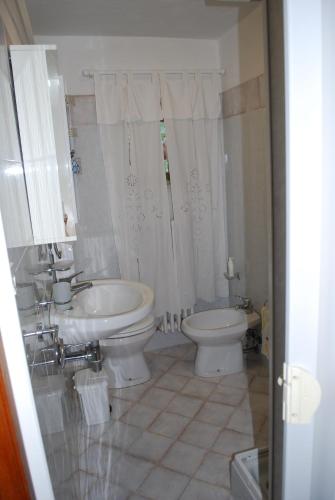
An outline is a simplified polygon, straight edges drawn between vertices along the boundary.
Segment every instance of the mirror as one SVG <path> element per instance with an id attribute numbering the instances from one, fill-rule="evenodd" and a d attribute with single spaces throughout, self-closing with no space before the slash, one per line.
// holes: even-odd
<path id="1" fill-rule="evenodd" d="M 0 206 L 6 237 L 8 248 L 24 246 L 33 244 L 33 240 L 29 209 L 23 166 L 21 155 L 11 82 L 7 48 L 4 42 L 4 37 L 2 28 L 0 24 L 0 112 L 1 116 L 0 123 Z"/>

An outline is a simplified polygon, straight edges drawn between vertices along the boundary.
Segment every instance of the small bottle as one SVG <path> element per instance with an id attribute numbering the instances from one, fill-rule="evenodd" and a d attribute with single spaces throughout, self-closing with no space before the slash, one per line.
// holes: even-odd
<path id="1" fill-rule="evenodd" d="M 235 276 L 234 271 L 234 261 L 232 257 L 229 257 L 227 263 L 227 274 L 229 278 L 233 278 Z"/>

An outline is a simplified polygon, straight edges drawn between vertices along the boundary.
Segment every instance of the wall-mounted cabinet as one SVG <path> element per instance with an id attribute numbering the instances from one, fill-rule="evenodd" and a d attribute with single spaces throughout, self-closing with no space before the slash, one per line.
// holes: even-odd
<path id="1" fill-rule="evenodd" d="M 64 87 L 62 78 L 59 74 L 57 66 L 57 55 L 55 46 L 28 45 L 10 46 L 10 53 L 20 140 L 24 169 L 26 188 L 32 232 L 32 244 L 40 244 L 76 240 L 75 226 L 77 218 L 67 123 Z M 10 221 L 11 215 L 10 211 L 3 217 Z M 9 241 L 9 246 L 20 246 L 28 243 L 22 241 L 20 245 L 12 245 Z M 13 199 L 13 205 L 18 201 Z"/>
<path id="2" fill-rule="evenodd" d="M 33 238 L 29 210 L 26 188 L 17 127 L 15 116 L 8 56 L 7 47 L 1 40 L 0 51 L 0 208 L 8 247 L 13 247 L 33 245 Z"/>

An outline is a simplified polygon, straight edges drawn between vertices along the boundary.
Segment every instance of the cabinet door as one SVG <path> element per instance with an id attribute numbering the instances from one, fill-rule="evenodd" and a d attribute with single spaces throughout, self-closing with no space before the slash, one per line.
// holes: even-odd
<path id="1" fill-rule="evenodd" d="M 64 94 L 61 77 L 57 73 L 55 54 L 56 46 L 11 46 L 10 49 L 20 135 L 25 174 L 34 240 L 36 244 L 75 240 L 75 224 L 77 220 L 71 166 L 69 142 L 67 128 Z"/>
<path id="2" fill-rule="evenodd" d="M 6 236 L 7 248 L 33 245 L 33 239 L 25 181 L 20 149 L 13 99 L 7 48 L 5 43 L 0 42 L 0 209 Z"/>

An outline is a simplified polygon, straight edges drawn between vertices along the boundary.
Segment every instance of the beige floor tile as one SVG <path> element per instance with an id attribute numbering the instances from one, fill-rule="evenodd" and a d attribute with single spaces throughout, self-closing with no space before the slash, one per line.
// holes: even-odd
<path id="1" fill-rule="evenodd" d="M 171 448 L 165 456 L 162 461 L 162 465 L 174 470 L 191 476 L 195 473 L 202 461 L 206 452 L 206 450 L 184 443 L 177 441 Z"/>
<path id="2" fill-rule="evenodd" d="M 111 402 L 112 410 L 111 416 L 113 420 L 118 420 L 132 405 L 133 403 L 134 402 L 116 398 L 112 398 Z"/>
<path id="3" fill-rule="evenodd" d="M 177 394 L 174 399 L 170 402 L 166 410 L 170 412 L 179 414 L 188 417 L 193 417 L 198 411 L 204 402 L 201 400 L 182 395 Z"/>
<path id="4" fill-rule="evenodd" d="M 82 471 L 76 471 L 71 477 L 70 479 L 62 483 L 55 491 L 55 497 L 58 499 L 75 500 L 78 498 L 91 498 L 89 493 L 102 479 L 90 474 L 88 474 Z"/>
<path id="5" fill-rule="evenodd" d="M 178 500 L 183 491 L 189 482 L 189 478 L 187 476 L 159 467 L 153 469 L 142 485 L 139 490 L 139 492 L 147 496 L 148 498 L 158 500 Z"/>
<path id="6" fill-rule="evenodd" d="M 139 439 L 132 444 L 128 450 L 128 453 L 155 462 L 161 459 L 161 458 L 165 453 L 173 442 L 173 440 L 169 438 L 156 434 L 149 432 L 144 432 Z"/>
<path id="7" fill-rule="evenodd" d="M 192 421 L 188 426 L 180 437 L 179 440 L 202 448 L 209 449 L 214 443 L 218 437 L 220 432 L 221 428 L 204 422 Z"/>
<path id="8" fill-rule="evenodd" d="M 178 361 L 169 369 L 170 373 L 172 373 L 183 376 L 189 377 L 193 377 L 194 375 L 194 362 L 192 361 Z"/>
<path id="9" fill-rule="evenodd" d="M 234 408 L 230 406 L 211 402 L 204 403 L 204 405 L 196 416 L 197 420 L 209 423 L 218 426 L 222 427 L 226 425 L 228 421 L 234 410 Z"/>
<path id="10" fill-rule="evenodd" d="M 259 432 L 256 436 L 255 441 L 256 446 L 261 448 L 264 447 L 268 447 L 269 441 L 269 436 L 268 419 L 266 418 Z"/>
<path id="11" fill-rule="evenodd" d="M 213 452 L 209 452 L 206 456 L 195 475 L 195 478 L 218 486 L 222 486 L 228 488 L 230 487 L 230 468 L 229 470 L 230 459 L 223 455 Z"/>
<path id="12" fill-rule="evenodd" d="M 166 373 L 158 379 L 155 385 L 157 387 L 158 387 L 178 392 L 178 391 L 182 389 L 190 379 L 187 377 L 185 377 L 173 374 L 168 372 L 169 373 Z"/>
<path id="13" fill-rule="evenodd" d="M 104 433 L 105 431 L 109 429 L 110 425 L 112 425 L 112 420 L 102 424 L 92 425 L 88 425 L 84 422 L 80 423 L 75 431 L 75 432 L 79 433 L 77 435 L 77 439 L 79 439 L 79 434 L 89 440 L 94 441 L 98 440 Z"/>
<path id="14" fill-rule="evenodd" d="M 215 391 L 209 396 L 208 401 L 215 402 L 225 404 L 232 406 L 238 406 L 246 395 L 246 390 L 238 388 L 226 386 L 217 385 Z"/>
<path id="15" fill-rule="evenodd" d="M 145 353 L 152 367 L 152 379 L 147 383 L 123 389 L 112 389 L 110 393 L 113 410 L 110 421 L 102 425 L 88 426 L 81 422 L 75 414 L 74 420 L 61 435 L 46 439 L 50 468 L 58 497 L 70 500 L 104 498 L 119 500 L 165 500 L 177 499 L 188 500 L 220 500 L 229 498 L 228 463 L 232 454 L 255 446 L 262 447 L 268 444 L 267 397 L 267 362 L 260 356 L 252 353 L 247 356 L 247 372 L 210 379 L 193 375 L 195 348 L 193 344 L 174 347 L 167 352 Z M 73 481 L 79 466 L 82 470 L 78 480 Z M 156 461 L 161 461 L 159 468 Z"/>
<path id="16" fill-rule="evenodd" d="M 157 372 L 166 372 L 176 361 L 176 359 L 171 357 L 161 355 L 157 354 L 157 355 L 150 357 L 148 363 L 150 368 L 153 373 L 153 374 Z"/>
<path id="17" fill-rule="evenodd" d="M 159 353 L 166 356 L 170 356 L 179 359 L 184 359 L 184 358 L 190 350 L 190 348 L 194 346 L 193 345 L 191 342 L 187 343 L 172 347 L 168 348 L 165 348 L 159 351 Z"/>
<path id="18" fill-rule="evenodd" d="M 240 432 L 248 434 L 255 435 L 259 432 L 261 427 L 265 420 L 264 415 L 259 414 L 246 410 L 236 409 L 230 419 L 226 427 L 226 428 Z"/>
<path id="19" fill-rule="evenodd" d="M 192 479 L 185 490 L 183 494 L 180 498 L 180 500 L 231 500 L 231 495 L 227 490 L 217 486 L 211 485 L 202 481 L 196 479 Z"/>
<path id="20" fill-rule="evenodd" d="M 267 377 L 269 376 L 269 363 L 266 357 L 265 356 L 254 353 L 249 353 L 246 360 L 246 368 L 249 373 L 256 374 L 260 376 Z"/>
<path id="21" fill-rule="evenodd" d="M 129 387 L 120 389 L 110 389 L 109 393 L 110 393 L 112 397 L 117 398 L 118 398 L 129 401 L 138 401 L 146 390 L 150 387 L 150 383 L 149 385 L 145 384 L 141 384 Z"/>
<path id="22" fill-rule="evenodd" d="M 267 433 L 260 433 L 256 435 L 255 440 L 255 447 L 260 448 L 265 448 L 269 446 L 269 438 Z"/>
<path id="23" fill-rule="evenodd" d="M 155 387 L 152 387 L 147 391 L 141 399 L 140 403 L 147 406 L 160 409 L 164 409 L 175 395 L 175 392 Z"/>
<path id="24" fill-rule="evenodd" d="M 116 484 L 122 485 L 130 491 L 135 492 L 143 482 L 153 467 L 153 464 L 140 458 L 128 455 L 122 455 L 115 465 L 109 469 L 109 473 L 107 479 Z"/>
<path id="25" fill-rule="evenodd" d="M 197 347 L 194 343 L 189 349 L 187 353 L 184 355 L 183 359 L 186 360 L 194 361 L 196 356 L 197 351 Z"/>
<path id="26" fill-rule="evenodd" d="M 233 454 L 240 451 L 246 450 L 254 446 L 254 440 L 253 436 L 246 434 L 234 431 L 227 429 L 225 429 L 220 435 L 213 447 L 213 450 L 219 453 L 221 453 L 229 457 Z"/>
<path id="27" fill-rule="evenodd" d="M 135 494 L 137 493 L 130 495 L 131 496 L 127 499 L 130 500 L 149 500 L 148 497 L 145 497 L 139 494 Z"/>
<path id="28" fill-rule="evenodd" d="M 224 376 L 220 375 L 221 376 L 202 377 L 198 376 L 199 375 L 194 375 L 194 379 L 196 380 L 200 380 L 205 382 L 215 384 L 219 384 L 222 380 Z"/>
<path id="29" fill-rule="evenodd" d="M 268 394 L 269 392 L 269 381 L 267 377 L 255 376 L 252 381 L 249 388 L 250 391 Z"/>
<path id="30" fill-rule="evenodd" d="M 143 405 L 138 403 L 133 406 L 126 414 L 121 417 L 121 420 L 125 423 L 129 424 L 145 429 L 150 425 L 157 416 L 159 414 L 160 410 Z"/>
<path id="31" fill-rule="evenodd" d="M 109 446 L 113 446 L 125 450 L 136 440 L 140 437 L 143 431 L 138 427 L 127 424 L 120 421 L 115 421 L 106 431 L 100 438 L 98 442 L 102 445 Z"/>
<path id="32" fill-rule="evenodd" d="M 87 495 L 79 497 L 77 498 L 85 498 L 85 500 L 95 500 L 99 499 L 118 500 L 127 500 L 130 494 L 129 490 L 122 486 L 103 479 L 99 479 L 90 490 Z"/>
<path id="33" fill-rule="evenodd" d="M 166 412 L 162 412 L 156 419 L 150 427 L 149 430 L 151 432 L 157 433 L 164 436 L 172 438 L 177 438 L 186 427 L 190 420 L 188 417 Z"/>
<path id="34" fill-rule="evenodd" d="M 269 413 L 269 402 L 268 395 L 263 393 L 252 392 L 248 392 L 243 401 L 240 407 L 242 409 L 266 415 Z"/>
<path id="35" fill-rule="evenodd" d="M 94 443 L 83 453 L 80 456 L 78 461 L 79 469 L 87 472 L 91 474 L 94 474 L 100 477 L 105 477 L 111 467 L 114 467 L 122 455 L 121 451 L 119 449 L 108 446 L 101 445 L 100 443 Z M 50 469 L 50 462 L 48 461 Z"/>
<path id="36" fill-rule="evenodd" d="M 215 384 L 210 383 L 195 379 L 191 379 L 185 386 L 182 390 L 181 393 L 187 395 L 192 396 L 203 399 L 207 399 L 208 396 L 213 392 L 215 388 Z"/>
<path id="37" fill-rule="evenodd" d="M 254 376 L 244 372 L 240 372 L 238 373 L 224 376 L 220 383 L 220 385 L 239 388 L 242 389 L 247 389 L 253 377 Z"/>

